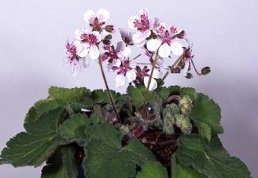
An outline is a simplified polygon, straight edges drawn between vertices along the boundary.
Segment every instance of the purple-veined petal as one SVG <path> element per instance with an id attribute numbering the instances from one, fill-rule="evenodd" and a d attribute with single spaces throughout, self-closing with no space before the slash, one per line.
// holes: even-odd
<path id="1" fill-rule="evenodd" d="M 178 56 L 183 54 L 183 49 L 182 45 L 178 42 L 175 41 L 171 43 L 171 50 L 173 54 Z"/>
<path id="2" fill-rule="evenodd" d="M 94 60 L 98 58 L 100 54 L 99 50 L 97 46 L 94 45 L 90 47 L 89 50 L 89 54 L 90 58 Z"/>
<path id="3" fill-rule="evenodd" d="M 127 71 L 126 76 L 128 83 L 129 83 L 133 82 L 136 78 L 136 71 L 132 69 L 133 70 Z"/>
<path id="4" fill-rule="evenodd" d="M 143 15 L 148 16 L 148 13 L 147 9 L 140 9 L 139 12 L 140 15 Z"/>
<path id="5" fill-rule="evenodd" d="M 126 77 L 122 75 L 117 75 L 115 79 L 115 86 L 118 87 L 125 86 L 126 82 Z"/>
<path id="6" fill-rule="evenodd" d="M 92 34 L 96 36 L 97 40 L 97 42 L 99 42 L 103 39 L 102 38 L 101 34 L 97 31 L 93 31 Z"/>
<path id="7" fill-rule="evenodd" d="M 96 16 L 94 11 L 92 10 L 87 10 L 84 14 L 83 18 L 86 22 L 91 23 L 93 21 Z"/>
<path id="8" fill-rule="evenodd" d="M 157 87 L 157 83 L 155 79 L 151 78 L 151 80 L 149 88 L 150 91 L 155 90 Z M 148 83 L 150 78 L 149 76 L 145 76 L 144 79 L 144 84 L 146 88 L 148 87 Z"/>
<path id="9" fill-rule="evenodd" d="M 156 51 L 160 46 L 162 42 L 161 40 L 157 39 L 151 39 L 147 41 L 147 49 L 150 51 Z"/>
<path id="10" fill-rule="evenodd" d="M 128 25 L 130 29 L 136 30 L 137 28 L 136 29 L 134 22 L 136 21 L 134 20 L 139 20 L 139 18 L 135 16 L 131 16 L 128 21 Z"/>
<path id="11" fill-rule="evenodd" d="M 158 53 L 160 57 L 168 57 L 170 55 L 171 51 L 171 47 L 166 43 L 165 43 L 161 45 L 159 49 Z"/>
<path id="12" fill-rule="evenodd" d="M 109 19 L 110 15 L 109 11 L 108 11 L 105 9 L 99 9 L 97 12 L 97 18 L 98 18 L 100 22 L 105 22 Z"/>

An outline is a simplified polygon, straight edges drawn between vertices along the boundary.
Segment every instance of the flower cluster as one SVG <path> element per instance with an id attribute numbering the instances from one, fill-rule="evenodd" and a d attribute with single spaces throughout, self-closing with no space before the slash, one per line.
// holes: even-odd
<path id="1" fill-rule="evenodd" d="M 78 29 L 75 32 L 73 42 L 67 42 L 66 46 L 67 52 L 67 56 L 66 61 L 71 65 L 73 70 L 80 67 L 81 63 L 87 63 L 91 60 L 98 60 L 98 62 L 101 66 L 106 62 L 108 71 L 115 72 L 116 76 L 115 81 L 117 87 L 128 85 L 143 85 L 149 90 L 153 90 L 157 88 L 158 84 L 157 80 L 164 80 L 169 73 L 179 73 L 183 70 L 186 77 L 192 76 L 189 72 L 193 63 L 193 56 L 191 46 L 185 36 L 185 31 L 172 25 L 167 25 L 156 18 L 151 20 L 146 9 L 140 9 L 138 15 L 130 17 L 128 21 L 128 25 L 131 30 L 130 33 L 123 29 L 119 29 L 121 40 L 114 44 L 112 41 L 112 37 L 115 31 L 114 26 L 106 23 L 110 15 L 108 11 L 100 8 L 96 13 L 92 10 L 88 10 L 84 15 L 84 19 L 88 25 L 88 28 Z M 139 54 L 132 54 L 133 48 L 139 48 L 140 50 Z M 166 66 L 164 61 L 167 60 L 170 65 Z M 174 59 L 173 55 L 179 58 L 178 59 Z M 132 57 L 134 55 L 137 57 Z"/>

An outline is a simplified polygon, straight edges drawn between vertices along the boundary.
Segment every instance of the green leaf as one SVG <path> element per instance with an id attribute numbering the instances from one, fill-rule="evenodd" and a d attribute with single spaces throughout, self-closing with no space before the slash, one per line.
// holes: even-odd
<path id="1" fill-rule="evenodd" d="M 102 90 L 98 89 L 100 90 L 95 90 L 91 92 L 91 96 L 90 96 L 94 101 L 95 103 L 100 104 L 110 103 L 110 98 L 109 100 L 108 94 L 106 90 Z M 110 90 L 111 95 L 114 101 L 116 101 L 120 96 L 120 94 L 114 91 Z"/>
<path id="2" fill-rule="evenodd" d="M 86 130 L 86 133 L 92 137 L 92 141 L 86 146 L 85 150 L 86 154 L 86 158 L 83 164 L 85 170 L 88 177 L 89 178 L 127 178 L 135 176 L 136 172 L 136 165 L 142 166 L 145 161 L 155 159 L 154 155 L 142 144 L 137 140 L 133 140 L 129 142 L 129 144 L 123 147 L 121 143 L 122 141 L 122 136 L 120 132 L 111 126 L 107 124 L 103 124 L 101 125 L 97 125 Z"/>
<path id="3" fill-rule="evenodd" d="M 199 172 L 209 177 L 213 178 L 233 178 L 237 177 L 246 178 L 250 178 L 250 173 L 247 168 L 245 164 L 235 157 L 230 156 L 224 149 L 218 139 L 219 138 L 212 138 L 211 143 L 207 144 L 205 140 L 195 135 L 190 136 L 182 136 L 179 138 L 178 149 L 176 157 L 179 163 L 184 166 L 188 167 L 192 167 Z"/>
<path id="4" fill-rule="evenodd" d="M 192 168 L 190 167 L 186 167 L 179 164 L 176 160 L 175 156 L 173 156 L 172 161 L 172 177 L 175 178 L 208 178 L 205 175 L 201 174 Z"/>
<path id="5" fill-rule="evenodd" d="M 85 88 L 75 88 L 69 89 L 67 88 L 51 87 L 49 89 L 49 97 L 57 99 L 67 103 L 71 103 L 72 102 L 82 100 L 84 96 L 89 96 L 90 92 L 91 91 Z"/>
<path id="6" fill-rule="evenodd" d="M 86 139 L 86 136 L 84 130 L 90 125 L 90 121 L 88 117 L 84 114 L 73 114 L 69 117 L 71 118 L 66 120 L 60 125 L 59 130 L 60 128 L 60 134 L 61 136 L 69 141 L 82 140 Z"/>
<path id="7" fill-rule="evenodd" d="M 190 119 L 191 119 L 195 122 L 199 122 L 199 127 L 200 125 L 200 123 L 206 123 L 211 129 L 213 134 L 217 135 L 215 134 L 223 133 L 223 128 L 220 123 L 221 115 L 221 111 L 219 106 L 211 99 L 207 96 L 199 93 L 197 98 L 193 103 L 193 105 L 192 110 L 190 114 Z M 200 127 L 197 129 L 202 131 L 200 132 L 203 132 L 202 127 Z"/>
<path id="8" fill-rule="evenodd" d="M 155 161 L 149 161 L 145 163 L 141 172 L 138 173 L 136 178 L 168 178 L 167 172 L 166 168 L 162 166 L 159 162 Z"/>
<path id="9" fill-rule="evenodd" d="M 41 177 L 44 178 L 77 178 L 78 174 L 77 166 L 75 158 L 75 149 L 71 147 L 62 147 L 56 151 L 47 161 L 45 166 L 43 168 Z"/>
<path id="10" fill-rule="evenodd" d="M 211 140 L 212 134 L 211 127 L 207 124 L 203 122 L 197 122 L 196 120 L 195 125 L 196 125 L 198 129 L 198 133 L 201 137 L 205 138 L 209 141 Z"/>
<path id="11" fill-rule="evenodd" d="M 18 134 L 13 138 L 7 142 L 7 147 L 3 149 L 2 154 L 1 152 L 1 157 L 5 163 L 9 163 L 16 167 L 20 166 L 24 166 L 31 165 L 38 166 L 44 162 L 48 158 L 50 154 L 54 152 L 58 145 L 64 144 L 64 140 L 59 136 L 58 131 L 58 121 L 60 116 L 61 110 L 55 110 L 57 111 L 52 111 L 46 114 L 43 114 L 39 119 L 32 123 L 26 124 L 24 126 L 27 132 L 22 132 Z"/>
<path id="12" fill-rule="evenodd" d="M 181 88 L 180 92 L 180 96 L 183 97 L 185 95 L 189 96 L 192 101 L 195 101 L 197 99 L 198 95 L 195 90 L 196 89 L 188 87 L 185 87 Z"/>
<path id="13" fill-rule="evenodd" d="M 25 119 L 25 123 L 28 123 L 36 121 L 41 115 L 48 112 L 52 110 L 58 109 L 58 108 L 63 106 L 65 104 L 59 100 L 58 100 L 51 98 L 47 98 L 49 99 L 40 100 L 34 104 L 34 106 L 30 108 L 27 114 L 26 115 Z"/>
<path id="14" fill-rule="evenodd" d="M 144 87 L 136 87 L 138 88 L 131 86 L 130 85 L 127 89 L 127 92 L 128 94 L 131 98 L 133 104 L 138 107 L 139 106 L 143 105 L 145 101 L 145 97 L 149 97 L 148 95 L 151 93 L 145 90 L 147 89 Z"/>

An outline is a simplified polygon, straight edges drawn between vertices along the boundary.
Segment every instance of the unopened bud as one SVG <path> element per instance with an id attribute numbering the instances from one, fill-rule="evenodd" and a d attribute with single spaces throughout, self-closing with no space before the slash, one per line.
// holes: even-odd
<path id="1" fill-rule="evenodd" d="M 188 114 L 191 110 L 192 106 L 193 108 L 192 101 L 188 95 L 184 95 L 180 101 L 179 103 L 179 107 L 182 114 Z"/>
<path id="2" fill-rule="evenodd" d="M 211 72 L 210 67 L 205 67 L 201 69 L 201 73 L 202 75 L 206 75 Z"/>
<path id="3" fill-rule="evenodd" d="M 182 133 L 186 134 L 190 134 L 192 131 L 192 125 L 189 118 L 181 114 L 179 114 L 175 116 L 176 121 L 175 123 L 178 128 L 181 128 L 179 129 L 183 132 Z"/>
<path id="4" fill-rule="evenodd" d="M 113 33 L 114 29 L 114 26 L 112 25 L 106 25 L 104 29 L 106 29 L 104 30 L 110 33 Z"/>

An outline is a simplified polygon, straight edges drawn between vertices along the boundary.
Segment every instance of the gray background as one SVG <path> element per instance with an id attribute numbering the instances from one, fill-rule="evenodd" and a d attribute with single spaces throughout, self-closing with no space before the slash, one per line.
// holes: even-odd
<path id="1" fill-rule="evenodd" d="M 28 109 L 36 101 L 47 96 L 47 90 L 49 86 L 54 85 L 67 87 L 86 86 L 91 89 L 104 87 L 97 65 L 92 61 L 91 66 L 74 78 L 71 75 L 69 69 L 63 66 L 64 50 L 64 44 L 67 39 L 72 36 L 74 29 L 83 27 L 85 24 L 81 17 L 87 9 L 107 8 L 111 13 L 110 22 L 115 24 L 119 27 L 127 27 L 127 19 L 132 15 L 136 15 L 139 8 L 147 7 L 152 17 L 158 17 L 163 20 L 183 28 L 187 31 L 188 36 L 194 43 L 195 62 L 198 67 L 209 65 L 212 69 L 212 73 L 206 77 L 196 77 L 192 80 L 187 80 L 180 76 L 170 76 L 167 81 L 167 85 L 177 84 L 195 87 L 199 91 L 207 94 L 220 104 L 223 116 L 222 123 L 226 132 L 220 136 L 224 145 L 230 153 L 242 159 L 249 167 L 254 177 L 258 178 L 258 161 L 257 157 L 258 141 L 258 122 L 257 118 L 258 88 L 257 78 L 258 54 L 257 44 L 258 40 L 258 0 L 218 0 L 214 1 L 200 0 L 164 0 L 154 1 L 146 0 L 114 1 L 94 0 L 90 1 L 82 0 L 62 0 L 57 1 L 49 0 L 0 0 L 0 111 L 1 115 L 0 134 L 0 150 L 4 147 L 7 140 L 22 130 L 23 119 Z M 2 165 L 0 169 L 0 178 L 11 178 L 18 177 L 35 178 L 40 177 L 40 170 L 29 167 L 15 169 L 8 165 Z M 109 79 L 111 88 L 114 88 L 114 79 L 112 75 Z M 119 89 L 122 93 L 125 89 Z"/>

